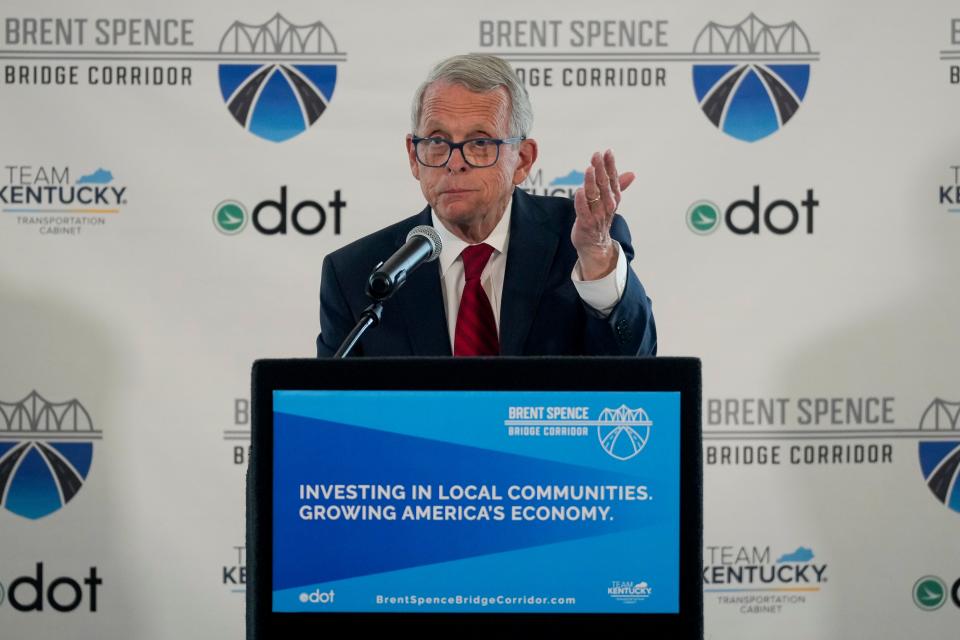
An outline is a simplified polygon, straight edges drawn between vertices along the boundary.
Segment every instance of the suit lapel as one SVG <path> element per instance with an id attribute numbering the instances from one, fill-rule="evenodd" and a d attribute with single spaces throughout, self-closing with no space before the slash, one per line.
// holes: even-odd
<path id="1" fill-rule="evenodd" d="M 414 355 L 423 356 L 451 356 L 449 334 L 443 302 L 438 261 L 422 266 L 411 274 L 396 296 L 397 307 L 403 317 Z M 416 219 L 415 225 L 431 224 L 429 207 L 423 210 Z M 404 229 L 395 242 L 398 248 L 404 244 L 409 229 Z M 389 300 L 384 309 L 385 315 L 391 312 Z"/>
<path id="2" fill-rule="evenodd" d="M 500 316 L 500 339 L 501 355 L 521 356 L 555 255 L 559 238 L 555 232 L 539 219 L 545 215 L 520 188 L 516 188 L 514 194 L 512 216 Z"/>

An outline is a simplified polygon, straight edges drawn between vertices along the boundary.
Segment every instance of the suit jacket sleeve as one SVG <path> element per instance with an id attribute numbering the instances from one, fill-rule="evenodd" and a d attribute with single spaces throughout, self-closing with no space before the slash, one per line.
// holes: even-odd
<path id="1" fill-rule="evenodd" d="M 321 331 L 317 338 L 317 357 L 331 357 L 337 350 L 342 342 L 353 328 L 355 321 L 341 287 L 333 260 L 329 254 L 324 259 L 322 267 L 320 294 L 320 321 Z M 361 346 L 358 342 L 350 355 L 361 355 Z"/>
<path id="2" fill-rule="evenodd" d="M 592 355 L 630 355 L 651 356 L 657 353 L 657 335 L 650 301 L 643 286 L 629 264 L 634 256 L 630 233 L 625 220 L 619 215 L 615 215 L 611 230 L 611 237 L 619 242 L 628 261 L 627 280 L 621 299 L 608 316 L 604 318 L 584 302 L 587 313 L 585 342 L 586 352 Z"/>

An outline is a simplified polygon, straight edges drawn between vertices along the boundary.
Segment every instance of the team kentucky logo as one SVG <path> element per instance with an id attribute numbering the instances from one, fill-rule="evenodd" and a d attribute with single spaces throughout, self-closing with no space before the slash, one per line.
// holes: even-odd
<path id="1" fill-rule="evenodd" d="M 34 390 L 20 401 L 11 403 L 0 401 L 0 505 L 14 513 L 30 519 L 39 519 L 58 510 L 75 496 L 83 485 L 91 466 L 93 451 L 93 441 L 101 439 L 101 432 L 95 430 L 89 414 L 77 399 L 59 403 L 48 402 Z"/>
<path id="2" fill-rule="evenodd" d="M 650 429 L 653 424 L 648 415 L 642 408 L 632 409 L 624 405 L 614 409 L 606 408 L 602 411 L 598 421 L 598 438 L 603 449 L 611 456 L 620 460 L 628 460 L 639 454 L 646 445 L 650 435 Z"/>
<path id="3" fill-rule="evenodd" d="M 956 512 L 960 512 L 960 402 L 950 402 L 937 398 L 928 406 L 921 418 L 920 425 L 920 432 L 950 432 L 956 434 L 956 438 L 921 440 L 919 444 L 919 454 L 921 470 L 929 488 L 938 500 Z"/>
<path id="4" fill-rule="evenodd" d="M 713 22 L 708 23 L 697 36 L 693 49 L 699 61 L 693 67 L 693 80 L 696 97 L 703 112 L 716 127 L 735 138 L 749 142 L 760 140 L 780 129 L 794 116 L 806 94 L 810 77 L 810 61 L 818 59 L 819 55 L 812 51 L 808 37 L 795 21 L 775 26 L 767 24 L 752 14 L 736 25 L 723 25 Z"/>
<path id="5" fill-rule="evenodd" d="M 219 82 L 222 96 L 230 113 L 243 128 L 260 137 L 275 142 L 283 142 L 307 130 L 323 114 L 332 98 L 337 78 L 337 62 L 346 60 L 329 29 L 320 21 L 305 25 L 295 25 L 278 13 L 265 23 L 256 26 L 235 21 L 221 38 L 219 52 L 233 58 L 238 62 L 219 65 Z"/>

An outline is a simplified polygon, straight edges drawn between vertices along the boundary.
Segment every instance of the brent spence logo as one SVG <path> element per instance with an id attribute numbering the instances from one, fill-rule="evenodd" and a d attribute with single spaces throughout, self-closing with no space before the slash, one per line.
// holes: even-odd
<path id="1" fill-rule="evenodd" d="M 611 456 L 620 460 L 628 460 L 640 453 L 646 445 L 649 438 L 652 422 L 643 409 L 631 409 L 625 405 L 621 405 L 618 409 L 604 409 L 600 417 L 600 424 L 598 428 L 598 435 L 602 448 Z"/>
<path id="2" fill-rule="evenodd" d="M 748 142 L 755 142 L 777 131 L 795 115 L 806 94 L 810 77 L 810 65 L 805 63 L 818 57 L 812 50 L 806 33 L 793 21 L 779 25 L 767 24 L 752 13 L 734 26 L 709 22 L 699 34 L 692 48 L 699 61 L 693 66 L 693 82 L 697 100 L 703 112 L 713 125 L 732 137 Z"/>
<path id="3" fill-rule="evenodd" d="M 614 458 L 623 461 L 632 459 L 644 449 L 649 439 L 653 422 L 643 408 L 632 409 L 626 405 L 615 408 L 604 408 L 597 419 L 590 419 L 590 407 L 534 406 L 510 406 L 508 413 L 509 418 L 503 422 L 510 437 L 585 437 L 594 428 L 602 450 Z"/>
<path id="4" fill-rule="evenodd" d="M 918 445 L 920 464 L 923 477 L 934 496 L 942 503 L 954 511 L 960 513 L 960 402 L 951 402 L 938 398 L 933 400 L 923 413 L 920 422 L 921 439 Z M 928 438 L 933 433 L 949 436 L 944 439 L 936 439 Z"/>
<path id="5" fill-rule="evenodd" d="M 219 82 L 222 97 L 234 119 L 247 131 L 264 139 L 279 143 L 299 135 L 315 123 L 324 112 L 332 98 L 337 78 L 337 65 L 330 63 L 346 59 L 329 29 L 320 21 L 304 25 L 295 25 L 278 13 L 264 24 L 248 24 L 237 21 L 230 26 L 221 39 L 219 52 L 238 59 L 236 63 L 219 64 Z"/>
<path id="6" fill-rule="evenodd" d="M 34 391 L 18 402 L 0 402 L 0 505 L 13 513 L 29 519 L 39 519 L 57 511 L 76 496 L 86 479 L 92 462 L 94 441 L 101 439 L 102 433 L 95 429 L 88 412 L 77 399 L 58 403 L 51 402 Z"/>

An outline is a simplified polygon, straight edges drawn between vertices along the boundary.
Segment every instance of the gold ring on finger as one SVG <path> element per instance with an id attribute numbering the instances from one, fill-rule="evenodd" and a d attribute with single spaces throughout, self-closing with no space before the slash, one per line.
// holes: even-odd
<path id="1" fill-rule="evenodd" d="M 601 196 L 598 195 L 596 198 L 592 199 L 588 199 L 587 202 L 588 205 L 592 205 L 601 200 Z"/>

